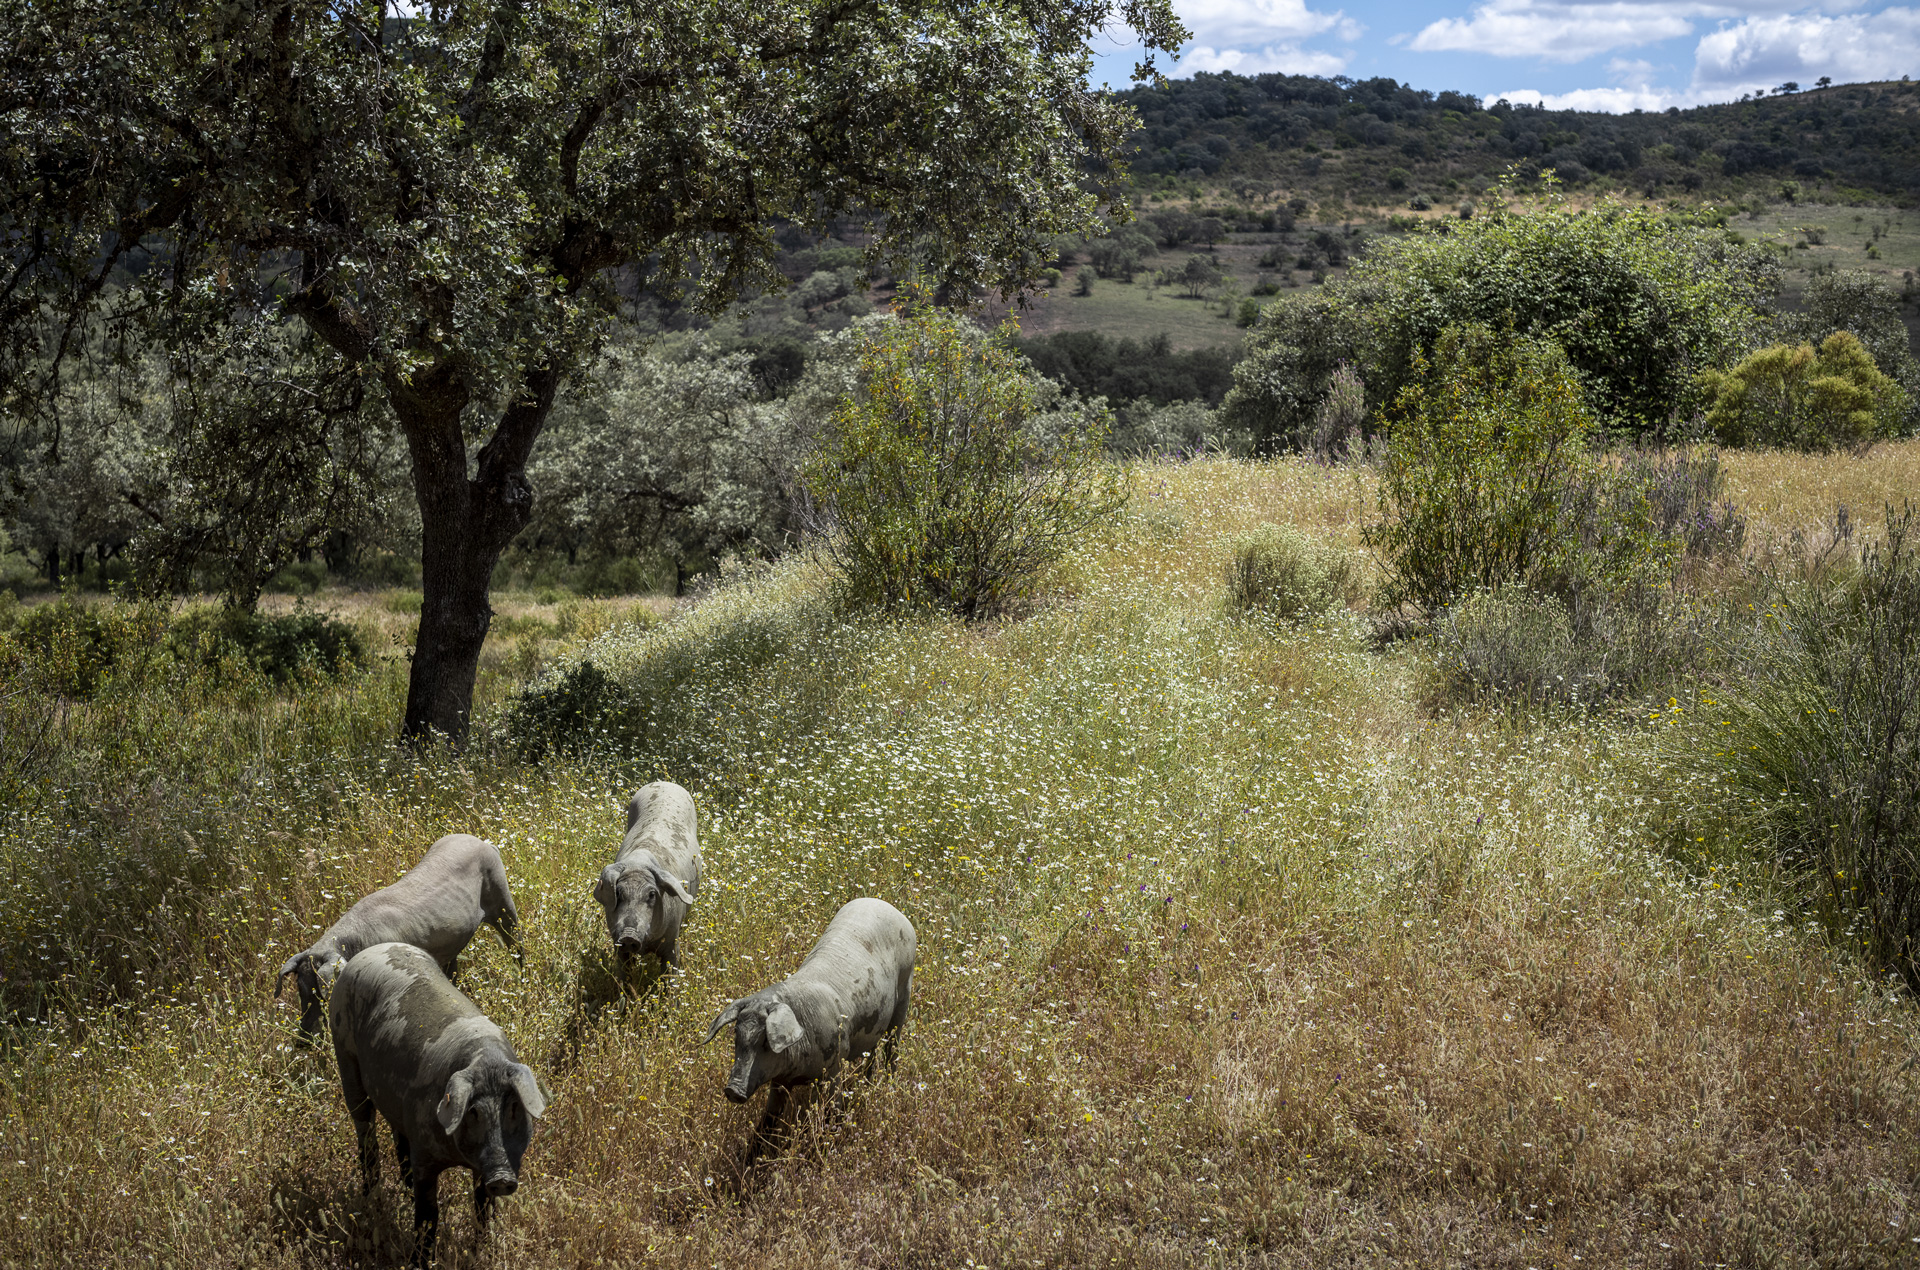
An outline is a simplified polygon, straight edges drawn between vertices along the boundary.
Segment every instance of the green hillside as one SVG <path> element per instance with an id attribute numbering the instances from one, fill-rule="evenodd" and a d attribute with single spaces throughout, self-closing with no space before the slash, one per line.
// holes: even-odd
<path id="1" fill-rule="evenodd" d="M 1920 182 L 1920 86 L 1906 82 L 1843 85 L 1740 102 L 1626 115 L 1533 108 L 1451 92 L 1430 93 L 1387 78 L 1359 81 L 1270 74 L 1247 78 L 1224 72 L 1135 89 L 1123 95 L 1142 119 L 1133 171 L 1144 191 L 1194 193 L 1213 186 L 1247 200 L 1310 191 L 1314 202 L 1397 208 L 1422 195 L 1435 200 L 1472 196 L 1511 164 L 1530 172 L 1550 166 L 1571 189 L 1728 200 L 1788 196 L 1831 202 L 1909 201 Z"/>

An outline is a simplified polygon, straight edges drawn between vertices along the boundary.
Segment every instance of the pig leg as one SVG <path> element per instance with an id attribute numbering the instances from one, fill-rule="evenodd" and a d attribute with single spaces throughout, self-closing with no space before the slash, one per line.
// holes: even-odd
<path id="1" fill-rule="evenodd" d="M 391 1126 L 396 1158 L 402 1184 L 410 1187 L 413 1181 L 411 1160 L 410 1141 L 402 1134 L 397 1126 Z"/>
<path id="2" fill-rule="evenodd" d="M 887 1072 L 891 1076 L 897 1070 L 897 1042 L 899 1031 L 897 1026 L 888 1030 L 883 1038 L 882 1051 Z"/>
<path id="3" fill-rule="evenodd" d="M 517 963 L 524 966 L 524 949 L 516 934 L 518 922 L 517 912 L 510 902 L 497 914 L 486 919 L 494 928 L 505 946 L 510 949 Z"/>
<path id="4" fill-rule="evenodd" d="M 484 1233 L 492 1216 L 496 1199 L 488 1191 L 485 1183 L 476 1173 L 473 1194 L 473 1205 L 476 1227 Z"/>
<path id="5" fill-rule="evenodd" d="M 796 1089 L 778 1085 L 770 1086 L 767 1104 L 754 1136 L 749 1158 L 749 1164 L 767 1153 L 784 1149 L 791 1136 L 792 1123 L 810 1091 L 806 1086 Z"/>
<path id="6" fill-rule="evenodd" d="M 430 1169 L 416 1170 L 413 1181 L 415 1237 L 414 1251 L 411 1264 L 419 1270 L 425 1270 L 431 1259 L 439 1218 L 439 1206 L 437 1197 L 439 1171 Z"/>
<path id="7" fill-rule="evenodd" d="M 362 1083 L 360 1071 L 356 1058 L 336 1052 L 344 1096 L 349 1114 L 355 1126 L 363 1184 L 363 1195 L 371 1194 L 377 1184 L 379 1176 L 379 1156 L 375 1127 L 375 1108 Z"/>

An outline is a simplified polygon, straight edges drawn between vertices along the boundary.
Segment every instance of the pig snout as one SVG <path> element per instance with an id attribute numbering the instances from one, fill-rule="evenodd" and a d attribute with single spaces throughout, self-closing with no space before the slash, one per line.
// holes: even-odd
<path id="1" fill-rule="evenodd" d="M 725 1096 L 734 1103 L 745 1103 L 755 1091 L 760 1083 L 754 1070 L 755 1064 L 748 1058 L 737 1062 L 725 1087 Z"/>
<path id="2" fill-rule="evenodd" d="M 497 1197 L 511 1195 L 517 1190 L 517 1176 L 511 1171 L 503 1170 L 486 1177 L 485 1188 L 487 1195 Z"/>
<path id="3" fill-rule="evenodd" d="M 643 949 L 643 941 L 640 935 L 631 928 L 622 932 L 615 941 L 618 949 L 621 953 L 630 956 L 635 956 L 641 953 Z"/>

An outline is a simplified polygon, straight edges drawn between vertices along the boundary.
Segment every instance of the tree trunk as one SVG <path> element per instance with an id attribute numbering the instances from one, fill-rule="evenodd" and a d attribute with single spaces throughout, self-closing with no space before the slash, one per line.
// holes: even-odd
<path id="1" fill-rule="evenodd" d="M 471 477 L 461 421 L 469 394 L 455 371 L 438 369 L 403 385 L 390 385 L 393 404 L 408 441 L 422 528 L 422 611 L 411 670 L 403 736 L 418 741 L 440 734 L 457 745 L 464 742 L 470 726 L 477 664 L 490 623 L 489 584 L 500 554 L 531 518 L 532 491 L 524 471 L 525 460 L 551 406 L 557 376 L 545 372 L 528 376 L 528 395 L 508 407 L 492 438 L 480 451 Z"/>

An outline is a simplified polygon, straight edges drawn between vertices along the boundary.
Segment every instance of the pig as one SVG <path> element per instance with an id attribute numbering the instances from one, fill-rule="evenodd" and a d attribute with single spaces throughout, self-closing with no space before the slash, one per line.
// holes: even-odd
<path id="1" fill-rule="evenodd" d="M 644 953 L 653 952 L 665 966 L 679 967 L 677 940 L 699 887 L 704 866 L 698 845 L 697 818 L 692 796 L 680 785 L 663 779 L 640 788 L 629 802 L 625 838 L 614 860 L 603 869 L 594 887 L 593 897 L 604 908 L 608 931 L 624 968 Z"/>
<path id="2" fill-rule="evenodd" d="M 873 1076 L 876 1049 L 883 1044 L 888 1070 L 894 1068 L 896 1036 L 906 1017 L 917 950 L 916 933 L 909 919 L 891 904 L 876 898 L 858 898 L 840 908 L 799 969 L 780 983 L 729 1004 L 715 1020 L 705 1041 L 710 1043 L 725 1025 L 735 1025 L 735 1062 L 724 1092 L 734 1103 L 744 1103 L 764 1084 L 774 1085 L 762 1130 L 777 1124 L 785 1112 L 793 1089 L 836 1074 L 849 1057 L 864 1057 L 866 1076 Z"/>
<path id="3" fill-rule="evenodd" d="M 342 970 L 330 993 L 329 1020 L 343 1094 L 357 1134 L 364 1194 L 370 1194 L 379 1179 L 379 1153 L 373 1116 L 377 1110 L 391 1130 L 402 1180 L 413 1189 L 415 1226 L 413 1265 L 424 1267 L 430 1259 L 439 1217 L 438 1180 L 446 1169 L 463 1166 L 473 1172 L 475 1220 L 484 1229 L 496 1198 L 517 1190 L 521 1160 L 532 1135 L 532 1121 L 543 1116 L 549 1096 L 531 1069 L 519 1062 L 512 1044 L 443 973 L 434 956 L 409 943 L 383 942 L 361 951 Z"/>
<path id="4" fill-rule="evenodd" d="M 519 961 L 524 956 L 514 933 L 519 921 L 499 851 L 493 844 L 469 834 L 449 834 L 433 842 L 420 862 L 394 883 L 359 900 L 307 949 L 290 958 L 281 968 L 273 992 L 277 998 L 290 976 L 298 985 L 302 1001 L 301 1038 L 310 1044 L 318 1033 L 328 990 L 352 958 L 371 945 L 391 941 L 406 942 L 429 953 L 450 978 L 458 958 L 482 922 L 492 925 Z"/>

